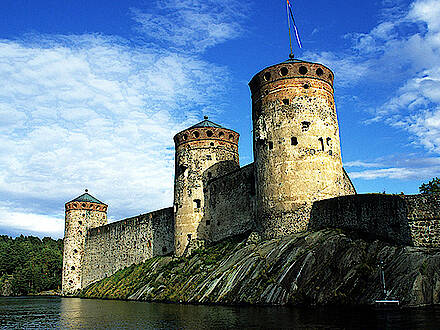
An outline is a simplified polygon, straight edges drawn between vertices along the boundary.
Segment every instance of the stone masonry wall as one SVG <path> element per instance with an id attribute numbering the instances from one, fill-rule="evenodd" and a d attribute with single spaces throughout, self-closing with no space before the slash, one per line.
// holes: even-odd
<path id="1" fill-rule="evenodd" d="M 165 255 L 173 253 L 173 208 L 164 209 L 126 219 L 103 226 L 91 229 L 87 232 L 83 262 L 82 283 L 81 287 L 83 288 L 92 283 L 103 278 L 111 275 L 117 271 L 133 264 L 137 264 L 155 256 L 161 255 Z"/>
<path id="2" fill-rule="evenodd" d="M 70 202 L 66 204 L 64 241 L 63 256 L 62 285 L 62 291 L 63 295 L 68 295 L 72 294 L 81 288 L 82 276 L 82 272 L 86 234 L 89 229 L 107 224 L 107 214 L 106 216 L 107 205 L 102 204 Z"/>
<path id="3" fill-rule="evenodd" d="M 205 215 L 203 219 L 205 225 L 199 228 L 206 228 L 207 233 L 199 236 L 205 237 L 209 237 L 208 241 L 216 242 L 226 238 L 244 233 L 249 232 L 255 229 L 254 218 L 255 189 L 254 168 L 253 163 L 219 178 L 208 181 L 205 191 L 205 199 L 206 203 L 205 210 Z"/>
<path id="4" fill-rule="evenodd" d="M 376 238 L 396 244 L 403 245 L 411 245 L 411 237 L 406 214 L 406 203 L 401 197 L 396 195 L 374 194 L 363 194 L 361 195 L 352 195 L 340 197 L 319 201 L 313 204 L 309 229 L 314 230 L 318 230 L 324 228 L 338 228 L 357 232 L 368 238 L 375 239 Z"/>
<path id="5" fill-rule="evenodd" d="M 436 247 L 440 247 L 440 194 L 421 194 L 417 195 L 412 195 L 404 196 L 404 198 L 407 203 L 407 212 L 408 222 L 413 242 L 417 246 Z"/>
<path id="6" fill-rule="evenodd" d="M 396 195 L 374 194 L 344 196 L 320 201 L 313 204 L 309 229 L 314 230 L 325 228 L 339 228 L 357 232 L 367 237 L 384 240 L 395 244 L 434 247 L 440 247 L 440 195 Z"/>
<path id="7" fill-rule="evenodd" d="M 348 194 L 342 166 L 338 120 L 333 93 L 333 73 L 326 67 L 316 63 L 288 61 L 267 68 L 256 74 L 250 83 L 252 97 L 253 139 L 255 164 L 256 196 L 256 219 L 264 238 L 270 238 L 306 230 L 309 217 L 309 212 L 314 201 Z"/>

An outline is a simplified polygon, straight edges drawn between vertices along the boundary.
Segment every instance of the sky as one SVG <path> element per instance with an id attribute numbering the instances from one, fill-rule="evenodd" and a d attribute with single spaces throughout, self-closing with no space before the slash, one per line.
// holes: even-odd
<path id="1" fill-rule="evenodd" d="M 173 135 L 202 120 L 205 114 L 215 122 L 240 133 L 240 161 L 243 166 L 253 161 L 251 107 L 248 83 L 255 74 L 266 67 L 287 60 L 289 48 L 285 0 L 178 0 L 127 0 L 121 1 L 75 0 L 1 0 L 0 5 L 0 178 L 0 234 L 62 237 L 64 228 L 64 203 L 82 194 L 86 188 L 94 196 L 109 205 L 108 218 L 114 221 L 172 205 L 174 164 Z M 350 2 L 339 0 L 298 1 L 291 1 L 303 47 L 293 49 L 297 59 L 320 62 L 335 72 L 335 96 L 340 128 L 343 163 L 359 193 L 381 192 L 415 194 L 421 184 L 440 174 L 440 0 L 379 0 Z"/>

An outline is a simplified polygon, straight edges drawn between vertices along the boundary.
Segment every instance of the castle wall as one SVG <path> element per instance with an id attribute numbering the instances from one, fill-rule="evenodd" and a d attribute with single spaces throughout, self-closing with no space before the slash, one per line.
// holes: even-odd
<path id="1" fill-rule="evenodd" d="M 407 203 L 407 216 L 413 242 L 415 246 L 436 247 L 440 247 L 440 194 L 420 194 L 418 195 L 412 195 L 404 196 L 404 198 Z"/>
<path id="2" fill-rule="evenodd" d="M 173 253 L 173 208 L 164 209 L 126 219 L 103 226 L 91 229 L 87 233 L 85 244 L 81 287 L 83 288 L 92 283 L 105 277 L 113 274 L 117 271 L 133 264 L 137 264 L 155 256 L 161 255 L 165 255 Z"/>
<path id="3" fill-rule="evenodd" d="M 205 197 L 206 204 L 205 211 L 205 216 L 203 220 L 205 225 L 200 228 L 206 228 L 207 232 L 202 235 L 207 237 L 210 242 L 216 242 L 226 238 L 255 230 L 254 216 L 255 206 L 255 190 L 254 165 L 253 163 L 246 166 L 219 178 L 208 181 Z"/>
<path id="4" fill-rule="evenodd" d="M 339 197 L 315 202 L 312 209 L 309 230 L 317 230 L 325 228 L 339 228 L 356 232 L 372 239 L 379 239 L 400 245 L 406 245 L 440 247 L 440 195 L 408 195 L 363 194 Z"/>

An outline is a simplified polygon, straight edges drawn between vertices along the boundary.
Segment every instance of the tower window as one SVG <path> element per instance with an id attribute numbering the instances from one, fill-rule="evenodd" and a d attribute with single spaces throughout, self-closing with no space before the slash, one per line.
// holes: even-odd
<path id="1" fill-rule="evenodd" d="M 289 105 L 289 99 L 283 99 L 282 101 L 284 105 Z"/>
<path id="2" fill-rule="evenodd" d="M 210 130 L 208 130 L 206 134 L 207 134 L 208 137 L 212 137 L 213 136 L 213 132 Z"/>
<path id="3" fill-rule="evenodd" d="M 306 121 L 304 121 L 300 124 L 302 124 L 302 129 L 303 131 L 307 131 L 308 130 L 310 126 L 310 122 Z"/>
<path id="4" fill-rule="evenodd" d="M 270 141 L 268 143 L 269 150 L 272 150 L 273 148 L 273 143 L 274 142 Z"/>
<path id="5" fill-rule="evenodd" d="M 182 137 L 183 140 L 187 140 L 188 136 L 187 134 L 184 134 Z"/>
<path id="6" fill-rule="evenodd" d="M 196 132 L 193 132 L 193 136 L 196 138 L 198 138 L 200 135 L 198 131 L 194 131 Z"/>
<path id="7" fill-rule="evenodd" d="M 84 203 L 82 203 L 82 207 L 86 207 L 86 204 Z"/>
<path id="8" fill-rule="evenodd" d="M 263 77 L 264 77 L 264 79 L 265 81 L 269 81 L 271 78 L 271 74 L 268 72 L 266 72 Z"/>
<path id="9" fill-rule="evenodd" d="M 318 140 L 320 141 L 321 145 L 321 150 L 324 151 L 324 142 L 322 137 L 321 136 Z"/>
<path id="10" fill-rule="evenodd" d="M 286 67 L 282 67 L 280 70 L 280 71 L 281 76 L 286 76 L 288 73 L 288 69 Z"/>
<path id="11" fill-rule="evenodd" d="M 232 141 L 234 137 L 231 133 L 229 136 L 230 141 L 231 139 Z"/>
<path id="12" fill-rule="evenodd" d="M 322 76 L 324 73 L 322 69 L 320 68 L 319 67 L 316 71 L 316 73 L 318 76 Z"/>
<path id="13" fill-rule="evenodd" d="M 291 137 L 291 145 L 295 146 L 298 145 L 298 141 L 296 137 Z"/>
<path id="14" fill-rule="evenodd" d="M 310 87 L 309 84 L 304 84 L 303 87 L 304 89 L 308 89 Z"/>
<path id="15" fill-rule="evenodd" d="M 194 199 L 194 207 L 198 209 L 201 207 L 201 200 L 199 199 Z"/>
<path id="16" fill-rule="evenodd" d="M 214 147 L 212 146 L 214 146 L 214 142 L 210 142 L 210 146 Z"/>
<path id="17" fill-rule="evenodd" d="M 221 139 L 224 135 L 224 133 L 223 132 L 219 132 L 219 136 Z"/>
<path id="18" fill-rule="evenodd" d="M 308 70 L 307 67 L 303 66 L 302 65 L 299 69 L 299 73 L 303 75 L 307 74 Z"/>

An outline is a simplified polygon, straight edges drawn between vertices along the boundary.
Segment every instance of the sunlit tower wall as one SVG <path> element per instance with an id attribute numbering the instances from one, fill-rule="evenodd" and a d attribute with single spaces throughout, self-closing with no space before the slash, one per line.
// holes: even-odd
<path id="1" fill-rule="evenodd" d="M 288 61 L 268 67 L 255 75 L 249 84 L 252 95 L 253 141 L 256 183 L 256 221 L 264 237 L 269 238 L 306 230 L 312 205 L 314 201 L 352 193 L 346 187 L 342 164 L 338 122 L 334 99 L 333 81 L 334 75 L 330 69 L 320 64 L 294 60 Z"/>
<path id="2" fill-rule="evenodd" d="M 175 183 L 174 187 L 175 253 L 178 257 L 183 254 L 189 242 L 196 239 L 209 239 L 208 235 L 210 223 L 204 220 L 205 208 L 204 191 L 207 180 L 213 179 L 239 168 L 239 161 L 238 148 L 239 134 L 210 121 L 205 116 L 205 120 L 179 133 L 174 136 L 175 148 Z"/>
<path id="3" fill-rule="evenodd" d="M 89 194 L 86 189 L 86 193 L 65 204 L 65 227 L 63 257 L 62 282 L 62 295 L 69 295 L 74 293 L 81 288 L 82 272 L 82 261 L 85 253 L 84 249 L 87 230 L 96 227 L 102 226 L 107 224 L 107 205 L 101 202 Z"/>

